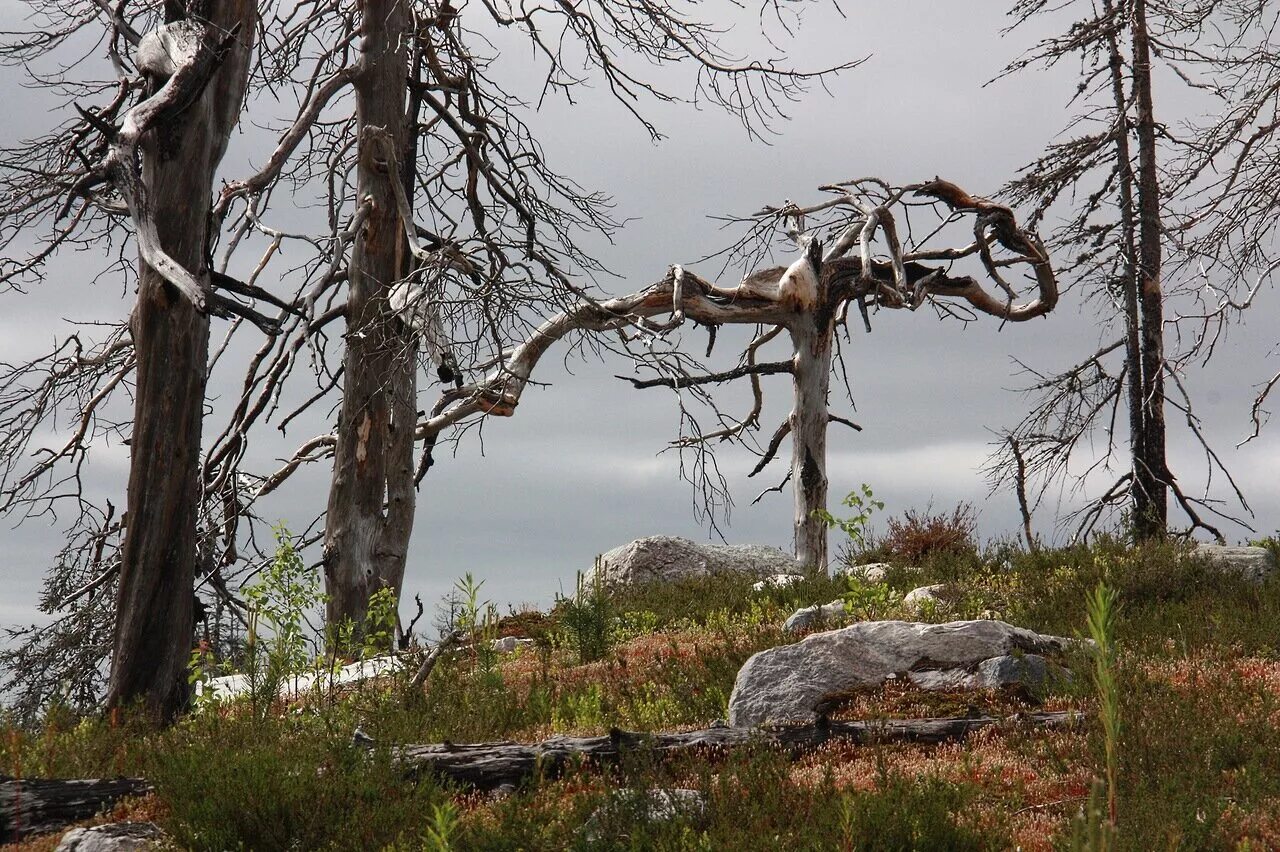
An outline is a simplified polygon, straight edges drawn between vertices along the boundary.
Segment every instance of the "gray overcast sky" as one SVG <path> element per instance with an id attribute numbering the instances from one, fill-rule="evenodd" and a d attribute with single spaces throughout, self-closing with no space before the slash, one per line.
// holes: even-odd
<path id="1" fill-rule="evenodd" d="M 983 85 L 1040 34 L 1032 28 L 1000 36 L 1008 22 L 1001 3 L 900 1 L 891 3 L 844 2 L 845 20 L 818 6 L 791 44 L 795 64 L 813 66 L 870 54 L 871 60 L 794 106 L 769 146 L 750 141 L 734 122 L 710 109 L 654 105 L 645 111 L 669 138 L 654 145 L 633 119 L 599 92 L 585 92 L 576 106 L 551 101 L 528 119 L 554 165 L 587 187 L 612 194 L 620 218 L 633 219 L 614 245 L 598 244 L 596 254 L 622 278 L 601 283 L 611 292 L 630 292 L 660 277 L 670 263 L 691 261 L 728 241 L 710 215 L 751 212 L 765 203 L 813 197 L 819 184 L 871 173 L 901 183 L 942 175 L 977 193 L 991 194 L 1057 134 L 1069 116 L 1064 106 L 1074 84 L 1069 66 Z M 437 453 L 438 463 L 423 485 L 405 589 L 431 603 L 467 570 L 486 582 L 485 592 L 496 601 L 546 603 L 600 552 L 639 536 L 663 533 L 707 539 L 710 531 L 694 522 L 692 489 L 678 479 L 675 454 L 658 454 L 678 427 L 674 399 L 662 390 L 638 392 L 612 376 L 628 369 L 620 360 L 570 362 L 568 371 L 551 357 L 538 378 L 552 385 L 528 390 L 514 419 L 489 422 L 482 443 L 469 436 L 453 459 Z M 1104 334 L 1073 291 L 1050 318 L 1023 325 L 940 323 L 929 313 L 881 312 L 870 335 L 857 331 L 846 350 L 862 433 L 833 431 L 829 472 L 833 497 L 868 482 L 892 513 L 930 503 L 945 510 L 963 499 L 976 504 L 984 537 L 1012 533 L 1018 526 L 1015 503 L 1006 493 L 989 497 L 979 469 L 990 448 L 991 430 L 1017 421 L 1021 408 L 1012 356 L 1044 369 L 1063 366 L 1101 340 Z M 1253 384 L 1276 367 L 1267 359 L 1274 341 L 1274 292 L 1260 298 L 1251 327 L 1237 328 L 1210 371 L 1191 377 L 1209 433 L 1246 488 L 1264 533 L 1280 525 L 1280 499 L 1273 482 L 1280 458 L 1274 433 L 1234 450 L 1245 434 Z M 51 281 L 29 296 L 0 296 L 0 361 L 14 361 L 47 348 L 59 318 L 123 317 L 130 307 L 119 286 L 82 280 L 97 258 L 62 258 Z M 750 481 L 744 476 L 756 459 L 743 450 L 728 448 L 719 457 L 737 502 L 724 532 L 728 540 L 790 546 L 790 496 L 771 495 L 752 507 L 754 495 L 782 477 L 780 465 Z M 14 530 L 0 527 L 8 571 L 0 624 L 33 618 L 40 576 L 57 548 L 59 529 L 37 521 Z M 11 118 L 2 132 L 5 143 L 45 128 L 54 118 L 11 68 L 0 77 L 0 98 Z M 324 502 L 326 471 L 314 468 L 275 495 L 264 514 L 299 526 Z M 95 462 L 90 487 L 122 503 L 128 455 L 114 446 Z M 249 130 L 237 140 L 223 165 L 224 176 L 236 177 L 264 159 L 269 136 Z M 1180 431 L 1171 442 L 1171 461 L 1184 483 L 1202 481 L 1202 464 Z M 766 380 L 765 435 L 786 415 L 790 397 L 785 377 Z M 314 420 L 263 452 L 270 459 L 326 427 Z M 0 28 L 9 29 L 23 6 L 0 0 Z M 1043 533 L 1052 533 L 1056 506 L 1045 505 L 1036 520 Z M 506 69 L 514 84 L 533 81 L 517 64 Z M 745 31 L 728 37 L 754 44 L 751 18 Z"/>

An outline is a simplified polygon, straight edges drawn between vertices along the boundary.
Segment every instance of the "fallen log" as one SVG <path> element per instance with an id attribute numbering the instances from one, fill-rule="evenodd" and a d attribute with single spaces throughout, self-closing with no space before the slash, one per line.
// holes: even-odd
<path id="1" fill-rule="evenodd" d="M 11 842 L 33 834 L 52 832 L 72 823 L 92 817 L 124 797 L 142 795 L 150 791 L 151 787 L 145 780 L 137 778 L 93 779 L 17 779 L 0 774 L 0 841 Z"/>
<path id="2" fill-rule="evenodd" d="M 820 721 L 806 725 L 760 728 L 734 728 L 725 726 L 675 733 L 644 733 L 615 730 L 605 735 L 589 737 L 556 736 L 539 743 L 525 744 L 509 741 L 468 744 L 447 743 L 402 746 L 394 749 L 394 757 L 411 777 L 427 772 L 468 787 L 485 790 L 515 785 L 533 776 L 555 777 L 577 762 L 598 765 L 616 763 L 624 754 L 644 751 L 663 758 L 702 751 L 716 752 L 756 744 L 772 745 L 798 753 L 837 739 L 863 744 L 879 744 L 903 742 L 938 743 L 961 740 L 974 731 L 997 725 L 1045 728 L 1069 728 L 1079 726 L 1085 718 L 1079 712 L 1066 711 L 1017 714 L 1004 718 L 987 716 L 859 721 Z M 34 834 L 50 832 L 91 817 L 125 797 L 147 794 L 152 787 L 142 778 L 90 779 L 16 779 L 0 775 L 0 841 L 9 842 Z"/>
<path id="3" fill-rule="evenodd" d="M 820 721 L 806 725 L 764 728 L 735 728 L 724 726 L 678 733 L 640 733 L 615 730 L 606 735 L 589 737 L 556 736 L 539 743 L 525 744 L 507 741 L 472 744 L 447 743 L 403 746 L 394 751 L 395 759 L 409 770 L 410 775 L 430 773 L 468 787 L 485 790 L 515 785 L 532 776 L 554 777 L 574 762 L 605 764 L 617 762 L 624 753 L 642 750 L 664 757 L 702 750 L 717 751 L 754 744 L 773 745 L 799 752 L 838 739 L 867 744 L 902 742 L 937 743 L 961 740 L 973 731 L 999 724 L 1059 728 L 1081 725 L 1084 716 L 1072 711 L 1016 714 L 1004 719 L 989 716 L 863 721 Z"/>

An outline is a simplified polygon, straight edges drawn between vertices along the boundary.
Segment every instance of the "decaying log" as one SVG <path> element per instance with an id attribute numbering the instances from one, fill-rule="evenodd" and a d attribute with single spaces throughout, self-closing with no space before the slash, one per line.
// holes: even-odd
<path id="1" fill-rule="evenodd" d="M 125 797 L 150 793 L 151 787 L 145 780 L 138 778 L 94 779 L 16 779 L 0 774 L 0 842 L 12 842 L 30 835 L 51 832 L 78 821 L 90 818 Z"/>
<path id="2" fill-rule="evenodd" d="M 960 740 L 975 731 L 995 725 L 1025 725 L 1037 728 L 1070 728 L 1079 726 L 1085 718 L 1077 712 L 1065 711 L 1017 714 L 1002 719 L 988 716 L 866 721 L 821 721 L 808 725 L 767 728 L 733 728 L 725 726 L 677 733 L 643 733 L 614 730 L 606 735 L 590 737 L 557 736 L 535 744 L 523 744 L 509 741 L 472 744 L 447 743 L 403 746 L 393 750 L 397 761 L 413 776 L 427 772 L 474 789 L 491 790 L 539 776 L 554 777 L 578 762 L 599 765 L 616 763 L 624 754 L 646 751 L 658 757 L 721 751 L 756 744 L 773 745 L 797 754 L 833 740 L 846 740 L 864 745 L 908 742 L 933 744 Z M 151 785 L 142 778 L 90 779 L 14 779 L 0 774 L 0 841 L 9 842 L 34 834 L 50 832 L 95 815 L 125 797 L 150 793 Z"/>
<path id="3" fill-rule="evenodd" d="M 599 764 L 616 763 L 624 753 L 644 750 L 662 757 L 691 753 L 700 750 L 722 750 L 754 744 L 771 744 L 796 752 L 812 749 L 837 738 L 867 744 L 901 742 L 937 743 L 961 740 L 973 731 L 999 724 L 1020 724 L 1052 728 L 1073 727 L 1082 723 L 1083 715 L 1069 711 L 1026 713 L 1003 719 L 988 716 L 897 720 L 853 721 L 821 721 L 809 725 L 768 728 L 715 727 L 687 732 L 646 734 L 616 730 L 598 737 L 554 737 L 537 744 L 498 742 L 472 744 L 407 745 L 396 750 L 396 757 L 412 774 L 428 772 L 468 787 L 486 790 L 518 784 L 533 775 L 555 776 L 577 761 Z"/>

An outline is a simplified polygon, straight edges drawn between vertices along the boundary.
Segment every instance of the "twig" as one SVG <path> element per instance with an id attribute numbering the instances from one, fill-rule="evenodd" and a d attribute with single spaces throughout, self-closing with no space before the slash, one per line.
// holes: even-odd
<path id="1" fill-rule="evenodd" d="M 464 637 L 464 631 L 456 630 L 443 637 L 429 652 L 409 683 L 410 690 L 420 689 L 443 654 L 460 643 Z"/>

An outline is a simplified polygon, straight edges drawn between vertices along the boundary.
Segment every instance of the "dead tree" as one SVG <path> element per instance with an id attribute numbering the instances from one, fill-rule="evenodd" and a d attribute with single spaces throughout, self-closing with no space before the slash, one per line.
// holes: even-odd
<path id="1" fill-rule="evenodd" d="M 545 317 L 584 298 L 603 267 L 578 246 L 583 234 L 613 232 L 608 197 L 580 187 L 549 164 L 525 118 L 534 107 L 495 83 L 494 64 L 528 59 L 497 55 L 487 38 L 495 27 L 525 33 L 536 49 L 542 96 L 555 96 L 594 78 L 636 119 L 638 132 L 660 135 L 639 110 L 645 100 L 715 102 L 759 136 L 812 81 L 858 64 L 843 60 L 811 72 L 790 70 L 780 55 L 744 60 L 722 48 L 723 31 L 670 6 L 609 3 L 603 16 L 568 3 L 529 7 L 504 0 L 460 9 L 444 0 L 258 4 L 236 31 L 220 5 L 207 39 L 198 31 L 209 14 L 199 5 L 62 0 L 32 5 L 29 31 L 0 38 L 0 58 L 67 103 L 85 108 L 51 131 L 0 153 L 0 288 L 18 291 L 38 285 L 73 249 L 102 259 L 99 281 L 136 284 L 134 240 L 148 259 L 136 326 L 161 348 L 137 347 L 123 322 L 87 322 L 45 356 L 0 366 L 0 513 L 68 518 L 75 551 L 54 566 L 42 605 L 55 610 L 57 629 L 25 631 L 13 661 L 31 686 L 22 703 L 32 713 L 73 681 L 77 704 L 93 692 L 102 674 L 100 623 L 122 579 L 122 516 L 87 494 L 82 477 L 106 444 L 132 444 L 139 468 L 131 499 L 147 498 L 146 512 L 129 511 L 128 553 L 155 547 L 167 573 L 130 572 L 122 597 L 129 607 L 155 606 L 157 630 L 177 631 L 156 676 L 171 679 L 190 649 L 191 579 L 212 610 L 243 621 L 234 589 L 271 557 L 257 509 L 288 473 L 265 475 L 251 447 L 263 428 L 308 430 L 287 472 L 343 447 L 333 500 L 342 519 L 329 533 L 336 620 L 360 621 L 366 594 L 401 577 L 416 488 L 433 459 L 429 451 L 413 459 L 404 426 L 420 409 L 417 369 L 425 353 L 433 379 L 450 383 L 483 370 Z M 208 184 L 244 88 L 253 121 L 279 132 L 272 150 L 250 153 L 253 166 L 232 163 L 210 208 Z M 652 64 L 690 67 L 694 93 L 686 98 L 645 78 Z M 228 401 L 201 400 L 206 374 L 242 376 L 241 392 Z M 134 383 L 145 391 L 136 404 L 165 393 L 150 427 L 134 435 Z M 324 541 L 323 519 L 290 519 L 304 545 Z M 195 479 L 188 478 L 203 403 L 211 412 Z M 246 333 L 266 335 L 246 365 L 234 362 Z M 100 44 L 106 76 L 97 80 L 93 52 L 78 66 L 85 44 Z M 206 314 L 229 320 L 211 347 Z M 175 345 L 170 373 L 154 369 L 167 342 Z M 335 401 L 350 391 L 339 430 L 331 429 Z M 138 575 L 163 584 L 155 592 L 135 586 Z M 128 629 L 125 645 L 158 637 Z M 51 428 L 59 444 L 44 447 Z"/>
<path id="2" fill-rule="evenodd" d="M 356 196 L 367 209 L 361 231 L 354 240 L 348 270 L 347 321 L 342 408 L 339 417 L 325 531 L 324 554 L 328 623 L 363 625 L 370 594 L 386 586 L 400 595 L 415 507 L 413 423 L 415 419 L 417 362 L 412 330 L 397 316 L 390 299 L 395 284 L 407 278 L 412 260 L 396 196 L 405 194 L 396 161 L 405 149 L 407 53 L 413 38 L 409 5 L 401 0 L 366 0 L 361 7 L 361 58 L 353 77 L 357 118 L 357 165 Z"/>
<path id="3" fill-rule="evenodd" d="M 824 187 L 830 198 L 807 207 L 768 207 L 752 218 L 751 235 L 737 246 L 739 252 L 782 229 L 801 254 L 791 265 L 757 269 L 733 287 L 722 287 L 679 266 L 645 290 L 612 299 L 584 301 L 542 323 L 532 335 L 504 355 L 483 380 L 446 391 L 416 430 L 429 446 L 445 429 L 485 416 L 512 416 L 540 358 L 557 342 L 576 332 L 619 333 L 633 356 L 661 372 L 656 380 L 633 380 L 637 387 L 661 385 L 677 389 L 695 389 L 747 377 L 752 382 L 755 404 L 748 416 L 715 432 L 686 437 L 678 443 L 705 452 L 713 441 L 747 439 L 756 428 L 763 402 L 759 376 L 786 372 L 792 376 L 793 406 L 789 418 L 774 433 L 755 472 L 772 460 L 789 434 L 792 441 L 790 478 L 794 480 L 795 556 L 806 564 L 826 569 L 827 529 L 819 511 L 827 508 L 826 435 L 829 422 L 849 423 L 829 410 L 828 400 L 838 328 L 847 324 L 850 304 L 856 306 L 868 332 L 872 309 L 916 309 L 927 304 L 969 320 L 983 313 L 1013 323 L 1044 316 L 1056 306 L 1059 294 L 1051 262 L 1039 238 L 1019 225 L 1011 208 L 971 195 L 942 179 L 897 188 L 877 179 L 861 179 Z M 732 370 L 691 375 L 679 354 L 655 352 L 651 342 L 690 321 L 713 331 L 729 323 L 757 326 L 760 331 Z M 918 241 L 903 210 L 912 206 L 938 210 L 941 222 Z M 792 342 L 788 360 L 758 363 L 757 350 L 784 331 Z M 963 220 L 970 220 L 970 240 L 961 246 L 942 247 L 926 244 Z M 1006 276 L 1015 267 L 1026 268 L 1033 296 L 1024 302 Z M 976 260 L 980 276 L 952 274 L 952 264 L 968 257 Z M 989 291 L 981 281 L 991 281 L 1000 294 Z"/>
<path id="4" fill-rule="evenodd" d="M 143 36 L 135 60 L 151 94 L 126 113 L 111 143 L 102 173 L 128 206 L 141 259 L 138 302 L 130 323 L 137 366 L 129 484 L 108 705 L 122 705 L 141 700 L 154 712 L 170 716 L 185 707 L 195 565 L 200 454 L 209 340 L 208 211 L 214 177 L 245 96 L 257 10 L 250 0 L 237 0 L 203 7 L 192 2 L 190 10 L 173 4 L 164 26 Z"/>
<path id="5" fill-rule="evenodd" d="M 239 510 L 246 512 L 306 463 L 333 458 L 334 472 L 324 524 L 324 562 L 331 624 L 350 622 L 359 632 L 370 594 L 384 587 L 400 592 L 419 484 L 433 461 L 432 445 L 415 460 L 413 424 L 419 407 L 417 364 L 421 355 L 442 384 L 463 386 L 467 374 L 483 370 L 535 327 L 537 319 L 589 296 L 592 276 L 603 268 L 576 244 L 583 232 L 613 233 L 607 197 L 581 189 L 551 168 L 521 116 L 527 105 L 494 86 L 488 67 L 501 58 L 476 52 L 485 26 L 517 27 L 529 34 L 545 64 L 547 92 L 569 91 L 583 80 L 566 72 L 563 58 L 577 50 L 649 133 L 658 132 L 634 111 L 636 95 L 672 99 L 626 64 L 696 65 L 699 92 L 739 117 L 751 132 L 761 132 L 811 79 L 852 67 L 856 61 L 809 73 L 786 70 L 784 62 L 736 61 L 719 47 L 717 29 L 666 7 L 619 5 L 603 18 L 569 5 L 530 9 L 502 2 L 460 11 L 450 3 L 365 2 L 358 16 L 347 15 L 340 4 L 319 4 L 299 23 L 280 13 L 291 42 L 310 47 L 302 32 L 325 32 L 321 44 L 352 44 L 350 51 L 325 53 L 308 69 L 311 97 L 283 133 L 269 165 L 256 175 L 228 185 L 216 210 L 228 216 L 235 238 L 227 254 L 257 239 L 265 265 L 282 245 L 299 244 L 323 254 L 290 275 L 296 290 L 279 317 L 282 333 L 266 343 L 252 362 L 230 423 L 214 441 L 204 465 L 208 490 L 250 481 Z M 281 429 L 341 393 L 338 428 L 306 440 L 285 467 L 265 478 L 240 468 L 251 429 L 274 417 Z M 266 222 L 274 187 L 322 169 L 330 174 L 355 169 L 355 187 L 331 180 L 322 188 L 330 232 L 286 233 Z M 316 386 L 303 407 L 280 411 L 281 391 L 299 363 L 310 363 Z M 345 322 L 339 353 L 327 335 Z"/>
<path id="6" fill-rule="evenodd" d="M 629 753 L 647 753 L 657 759 L 670 759 L 689 754 L 723 754 L 737 748 L 769 744 L 796 756 L 835 740 L 871 744 L 909 742 L 930 744 L 965 740 L 971 733 L 989 728 L 1074 729 L 1082 725 L 1085 716 L 1073 711 L 1019 713 L 1004 719 L 985 715 L 945 718 L 891 719 L 860 721 L 823 720 L 809 724 L 755 728 L 718 727 L 672 733 L 657 732 L 645 733 L 614 729 L 602 736 L 556 736 L 538 743 L 495 742 L 485 743 L 448 743 L 398 746 L 393 749 L 394 760 L 413 776 L 430 774 L 470 788 L 488 790 L 525 783 L 530 777 L 558 777 L 572 767 L 614 765 Z"/>
<path id="7" fill-rule="evenodd" d="M 1095 350 L 1057 373 L 1027 367 L 1032 408 L 993 457 L 989 470 L 994 486 L 1025 487 L 1027 476 L 1039 482 L 1039 497 L 1051 486 L 1082 488 L 1089 475 L 1111 468 L 1120 409 L 1127 411 L 1128 468 L 1074 515 L 1077 535 L 1087 534 L 1110 509 L 1128 505 L 1134 537 L 1149 540 L 1166 534 L 1170 493 L 1196 528 L 1224 538 L 1207 514 L 1244 524 L 1208 493 L 1208 483 L 1221 472 L 1235 500 L 1248 512 L 1248 503 L 1202 432 L 1182 375 L 1195 363 L 1213 354 L 1212 336 L 1195 326 L 1210 319 L 1202 309 L 1205 277 L 1188 234 L 1198 193 L 1215 191 L 1203 177 L 1208 150 L 1197 138 L 1168 132 L 1174 121 L 1157 117 L 1153 61 L 1166 61 L 1188 84 L 1212 91 L 1217 85 L 1190 77 L 1208 55 L 1198 44 L 1219 26 L 1205 26 L 1214 15 L 1230 19 L 1229 2 L 1197 4 L 1195 10 L 1138 0 L 1104 0 L 1099 4 L 1079 4 L 1083 16 L 1061 35 L 1045 39 L 1005 71 L 1012 72 L 1077 56 L 1083 60 L 1080 85 L 1071 100 L 1077 109 L 1068 141 L 1055 143 L 1004 190 L 1011 202 L 1032 207 L 1031 222 L 1061 217 L 1048 243 L 1072 259 L 1059 270 L 1072 286 L 1079 285 L 1104 322 L 1106 333 Z M 1181 415 L 1193 439 L 1204 449 L 1207 479 L 1203 494 L 1191 493 L 1170 471 L 1167 461 L 1166 409 Z M 1014 7 L 1019 24 L 1039 14 L 1045 5 L 1030 0 Z M 1103 433 L 1103 453 L 1088 459 L 1097 432 Z M 1227 320 L 1226 310 L 1217 310 L 1217 321 Z"/>
<path id="8" fill-rule="evenodd" d="M 32 61 L 106 18 L 117 80 L 105 84 L 43 81 L 72 95 L 80 115 L 24 164 L 13 151 L 6 157 L 7 189 L 3 211 L 7 246 L 28 227 L 50 218 L 63 220 L 45 248 L 21 262 L 5 263 L 4 280 L 17 286 L 63 245 L 92 241 L 95 224 L 105 236 L 127 219 L 137 251 L 137 297 L 126 338 L 113 334 L 103 346 L 76 349 L 36 363 L 47 396 L 24 408 L 19 401 L 6 411 L 27 429 L 35 426 L 71 385 L 92 389 L 70 440 L 7 483 L 6 504 L 31 507 L 41 501 L 40 483 L 59 462 L 82 460 L 93 435 L 98 406 L 121 384 L 131 380 L 134 402 L 127 507 L 119 561 L 118 600 L 109 699 L 114 705 L 142 701 L 151 712 L 168 715 L 185 705 L 186 671 L 192 625 L 192 576 L 195 561 L 201 427 L 204 411 L 210 311 L 222 310 L 209 280 L 210 239 L 208 213 L 213 179 L 243 102 L 256 26 L 256 8 L 246 0 L 218 4 L 166 3 L 164 20 L 140 30 L 93 3 L 57 5 L 43 11 L 55 22 L 51 28 L 7 42 L 0 51 L 9 61 Z M 32 371 L 19 368 L 9 373 L 15 391 Z M 13 449 L 30 440 L 29 434 L 6 438 Z M 103 94 L 106 104 L 90 106 Z"/>

